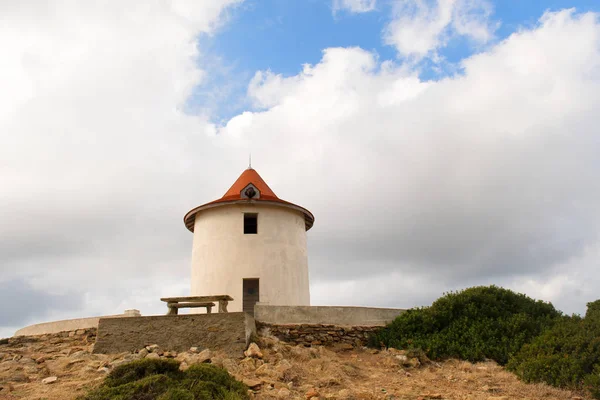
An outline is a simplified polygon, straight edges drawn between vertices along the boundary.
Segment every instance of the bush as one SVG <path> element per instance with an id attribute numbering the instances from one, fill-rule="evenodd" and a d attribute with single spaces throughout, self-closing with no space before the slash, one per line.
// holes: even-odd
<path id="1" fill-rule="evenodd" d="M 104 383 L 105 386 L 110 387 L 114 387 L 133 382 L 152 375 L 166 375 L 176 378 L 182 373 L 179 370 L 180 363 L 174 360 L 158 359 L 143 359 L 118 366 L 108 375 Z"/>
<path id="2" fill-rule="evenodd" d="M 229 400 L 248 400 L 247 387 L 230 376 L 226 370 L 207 364 L 199 364 L 193 365 L 183 373 L 179 369 L 179 364 L 176 360 L 144 359 L 117 366 L 107 377 L 101 386 L 84 396 L 83 400 L 210 400 L 214 399 Z"/>
<path id="3" fill-rule="evenodd" d="M 468 288 L 462 291 L 448 293 L 434 302 L 431 306 L 409 310 L 398 317 L 389 325 L 380 331 L 371 338 L 371 345 L 391 347 L 402 349 L 421 348 L 431 359 L 458 358 L 473 361 L 492 359 L 501 364 L 506 364 L 512 354 L 516 353 L 520 348 L 553 324 L 554 320 L 561 315 L 551 304 L 534 300 L 522 294 L 494 286 Z"/>
<path id="4" fill-rule="evenodd" d="M 564 317 L 560 318 L 554 326 L 536 338 L 529 344 L 524 346 L 510 361 L 507 368 L 513 371 L 523 380 L 527 382 L 545 382 L 555 386 L 576 389 L 587 388 L 595 398 L 600 399 L 600 300 L 589 304 L 585 319 L 578 316 Z"/>

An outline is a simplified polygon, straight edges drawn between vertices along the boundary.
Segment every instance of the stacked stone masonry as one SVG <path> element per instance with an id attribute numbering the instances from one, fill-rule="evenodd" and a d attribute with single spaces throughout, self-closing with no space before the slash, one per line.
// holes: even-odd
<path id="1" fill-rule="evenodd" d="M 341 326 L 322 324 L 304 324 L 284 325 L 257 323 L 257 327 L 261 334 L 270 334 L 285 342 L 310 346 L 317 345 L 332 346 L 338 344 L 348 344 L 354 347 L 359 347 L 367 345 L 370 335 L 383 327 L 377 326 Z"/>

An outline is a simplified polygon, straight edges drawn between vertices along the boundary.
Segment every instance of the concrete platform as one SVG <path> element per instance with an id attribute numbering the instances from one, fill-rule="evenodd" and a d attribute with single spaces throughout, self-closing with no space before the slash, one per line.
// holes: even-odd
<path id="1" fill-rule="evenodd" d="M 97 337 L 93 353 L 114 353 L 136 351 L 147 345 L 157 344 L 164 350 L 184 351 L 191 347 L 208 348 L 212 350 L 221 350 L 233 357 L 241 356 L 252 338 L 256 331 L 254 319 L 248 314 L 240 312 L 232 313 L 198 314 L 118 318 L 101 318 L 99 322 Z"/>

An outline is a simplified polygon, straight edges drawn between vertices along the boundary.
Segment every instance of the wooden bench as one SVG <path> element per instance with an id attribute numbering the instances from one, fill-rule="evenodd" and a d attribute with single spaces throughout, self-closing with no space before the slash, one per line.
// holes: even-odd
<path id="1" fill-rule="evenodd" d="M 227 307 L 229 301 L 233 301 L 232 297 L 228 295 L 216 295 L 214 296 L 199 296 L 177 297 L 173 297 L 161 298 L 160 300 L 167 303 L 168 311 L 167 315 L 178 315 L 178 308 L 196 308 L 205 307 L 209 315 L 212 311 L 212 309 L 215 305 L 214 301 L 219 303 L 218 313 L 228 312 Z"/>

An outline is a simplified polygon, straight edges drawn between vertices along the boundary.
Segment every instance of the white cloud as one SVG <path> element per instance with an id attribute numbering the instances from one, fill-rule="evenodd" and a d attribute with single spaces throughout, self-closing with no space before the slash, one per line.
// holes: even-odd
<path id="1" fill-rule="evenodd" d="M 387 44 L 395 46 L 400 55 L 417 60 L 429 56 L 435 59 L 437 55 L 437 50 L 444 47 L 452 37 L 464 36 L 476 43 L 481 44 L 489 42 L 492 38 L 497 25 L 489 21 L 494 7 L 486 0 L 434 0 L 430 1 L 412 0 L 396 0 L 393 4 L 393 17 L 384 32 L 384 40 Z"/>
<path id="2" fill-rule="evenodd" d="M 376 6 L 376 0 L 333 0 L 333 12 L 335 13 L 341 10 L 345 10 L 354 13 L 362 13 L 371 11 L 375 10 Z"/>
<path id="3" fill-rule="evenodd" d="M 60 295 L 74 291 L 85 299 L 78 312 L 82 315 L 111 312 L 132 288 L 122 283 L 135 281 L 148 292 L 157 293 L 156 287 L 161 285 L 161 272 L 166 270 L 180 279 L 187 279 L 190 237 L 182 227 L 181 218 L 186 209 L 195 205 L 196 199 L 213 196 L 222 191 L 218 181 L 194 185 L 203 175 L 203 157 L 211 152 L 208 146 L 214 126 L 202 118 L 184 114 L 181 109 L 193 88 L 207 78 L 197 67 L 198 51 L 196 44 L 198 35 L 214 33 L 228 7 L 237 1 L 136 3 L 93 4 L 71 1 L 1 3 L 0 8 L 0 80 L 4 83 L 0 95 L 0 175 L 2 179 L 0 198 L 0 281 L 24 279 L 36 290 Z M 175 233 L 164 238 L 155 233 L 170 229 Z M 235 174 L 238 168 L 225 166 L 221 169 Z M 31 310 L 22 310 L 25 323 Z M 54 316 L 68 318 L 57 309 Z M 91 299 L 106 299 L 101 304 Z"/>
<path id="4" fill-rule="evenodd" d="M 357 48 L 327 49 L 318 65 L 306 66 L 300 75 L 285 78 L 269 71 L 253 82 L 249 93 L 269 110 L 255 114 L 242 133 L 265 155 L 267 164 L 288 166 L 269 175 L 273 187 L 286 187 L 287 176 L 293 174 L 294 187 L 287 196 L 312 209 L 317 219 L 309 238 L 315 302 L 328 302 L 341 296 L 365 303 L 378 296 L 364 288 L 373 288 L 371 276 L 378 277 L 387 288 L 372 290 L 397 296 L 390 300 L 402 303 L 436 287 L 457 288 L 479 283 L 515 286 L 519 279 L 533 279 L 540 286 L 563 273 L 560 266 L 579 258 L 587 247 L 598 244 L 600 196 L 596 109 L 600 101 L 600 25 L 596 14 L 578 14 L 568 11 L 544 14 L 538 27 L 517 33 L 483 53 L 463 60 L 464 75 L 426 83 L 402 66 L 379 62 L 373 54 Z M 571 276 L 575 280 L 552 297 L 550 289 L 532 291 L 557 300 L 559 305 L 572 310 L 576 285 L 591 293 L 593 281 Z M 394 292 L 397 276 L 429 282 L 426 287 Z M 341 281 L 350 282 L 361 290 L 344 290 L 347 296 L 337 293 Z M 583 268 L 595 276 L 588 262 Z"/>

